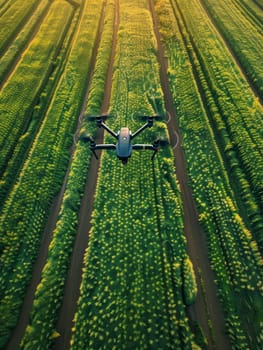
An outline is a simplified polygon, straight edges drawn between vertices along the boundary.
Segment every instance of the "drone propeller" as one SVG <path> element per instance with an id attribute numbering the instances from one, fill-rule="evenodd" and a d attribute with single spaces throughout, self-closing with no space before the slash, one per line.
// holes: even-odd
<path id="1" fill-rule="evenodd" d="M 110 117 L 109 115 L 105 114 L 101 115 L 87 115 L 86 117 L 88 121 L 104 121 Z"/>
<path id="2" fill-rule="evenodd" d="M 142 115 L 138 116 L 138 118 L 144 121 L 150 120 L 148 119 L 151 118 L 155 120 L 160 121 L 164 119 L 164 117 L 159 115 L 153 115 L 149 116 L 145 115 Z"/>
<path id="3" fill-rule="evenodd" d="M 93 137 L 85 133 L 84 133 L 80 135 L 79 139 L 82 141 L 87 142 L 91 142 L 91 143 L 95 142 L 93 138 L 91 138 Z"/>
<path id="4" fill-rule="evenodd" d="M 90 149 L 94 155 L 97 160 L 98 158 L 98 157 L 95 151 L 96 145 L 95 141 L 92 136 L 91 136 L 87 134 L 83 134 L 81 135 L 80 136 L 80 140 L 81 140 L 85 142 L 90 142 Z"/>
<path id="5" fill-rule="evenodd" d="M 169 145 L 169 140 L 165 137 L 159 136 L 161 137 L 159 137 L 155 140 L 153 144 L 155 145 L 153 146 L 159 147 L 159 146 L 163 147 Z"/>

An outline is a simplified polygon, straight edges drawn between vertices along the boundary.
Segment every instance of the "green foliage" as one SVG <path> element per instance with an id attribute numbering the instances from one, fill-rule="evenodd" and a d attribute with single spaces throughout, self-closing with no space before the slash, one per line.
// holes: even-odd
<path id="1" fill-rule="evenodd" d="M 5 77 L 12 68 L 12 66 L 18 58 L 30 38 L 33 34 L 37 27 L 39 26 L 47 12 L 48 8 L 51 3 L 49 0 L 45 0 L 40 2 L 36 9 L 32 14 L 29 21 L 27 21 L 23 27 L 17 34 L 15 39 L 8 48 L 5 53 L 1 49 L 0 72 L 0 81 L 3 82 Z M 5 29 L 7 25 L 5 25 L 0 29 Z M 4 21 L 4 18 L 1 19 Z M 18 19 L 20 19 L 18 15 Z"/>
<path id="2" fill-rule="evenodd" d="M 2 7 L 0 11 L 0 49 L 1 55 L 6 49 L 10 43 L 15 37 L 26 21 L 34 10 L 37 5 L 38 1 L 36 0 L 30 0 L 26 2 L 22 0 L 12 1 L 12 3 Z"/>
<path id="3" fill-rule="evenodd" d="M 54 61 L 63 42 L 72 18 L 72 10 L 70 5 L 63 1 L 57 1 L 52 4 L 47 15 L 46 19 L 41 25 L 37 34 L 32 41 L 21 59 L 20 63 L 14 70 L 1 91 L 0 96 L 0 123 L 1 127 L 0 136 L 0 146 L 1 150 L 0 157 L 0 174 L 2 174 L 18 140 L 21 135 L 26 132 L 35 106 L 40 96 L 40 93 L 46 83 L 49 76 L 52 73 Z"/>
<path id="4" fill-rule="evenodd" d="M 12 156 L 8 159 L 8 163 L 0 181 L 0 209 L 2 208 L 9 194 L 12 187 L 16 181 L 22 168 L 24 163 L 28 156 L 28 154 L 45 116 L 48 108 L 52 100 L 52 97 L 65 67 L 66 61 L 61 59 L 63 56 L 67 56 L 72 43 L 72 38 L 77 25 L 76 21 L 79 16 L 74 16 L 71 22 L 71 25 L 64 38 L 63 43 L 55 62 L 53 62 L 53 67 L 51 75 L 46 80 L 45 84 L 39 98 L 38 104 L 34 106 L 33 111 L 32 109 L 30 119 L 27 128 L 19 138 L 13 150 Z M 44 11 L 39 5 L 40 10 Z"/>
<path id="5" fill-rule="evenodd" d="M 94 208 L 89 246 L 86 252 L 85 265 L 71 345 L 72 349 L 116 348 L 121 349 L 134 348 L 191 349 L 192 336 L 189 329 L 182 292 L 181 263 L 186 256 L 182 217 L 181 200 L 174 176 L 173 159 L 170 150 L 161 151 L 161 156 L 151 163 L 149 152 L 134 152 L 125 168 L 114 154 L 103 152 Z M 110 112 L 117 117 L 106 122 L 116 131 L 120 126 L 127 125 L 135 131 L 141 123 L 132 116 L 148 113 L 155 113 L 153 99 L 148 96 L 159 98 L 160 104 L 159 108 L 163 110 L 163 101 L 160 95 L 159 71 L 155 54 L 155 41 L 151 17 L 146 2 L 138 2 L 135 6 L 134 1 L 120 0 L 120 20 Z M 157 124 L 137 142 L 153 139 L 153 134 L 166 129 L 164 123 Z M 110 142 L 111 137 L 107 135 L 106 140 Z"/>
<path id="6" fill-rule="evenodd" d="M 200 92 L 205 104 L 210 123 L 214 130 L 216 141 L 221 149 L 221 153 L 234 178 L 233 187 L 237 186 L 237 197 L 242 196 L 243 214 L 248 216 L 247 222 L 251 222 L 255 215 L 258 220 L 263 210 L 262 183 L 263 164 L 262 157 L 262 120 L 263 110 L 261 105 L 257 103 L 254 95 L 240 72 L 228 50 L 222 43 L 218 34 L 200 5 L 191 6 L 190 2 L 186 5 L 181 3 L 182 13 L 181 26 L 184 26 L 183 21 L 187 22 L 187 29 L 184 33 L 184 40 L 188 42 L 187 50 L 194 67 L 195 78 L 200 87 Z M 261 231 L 254 225 L 255 238 L 259 243 L 261 250 L 263 245 Z M 192 16 L 188 15 L 191 8 Z M 247 214 L 247 207 L 250 208 Z"/>
<path id="7" fill-rule="evenodd" d="M 239 170 L 239 181 L 234 185 L 238 187 L 244 177 L 243 170 L 240 166 L 241 157 L 245 171 L 253 171 L 260 176 L 261 159 L 259 155 L 260 133 L 260 115 L 263 109 L 257 103 L 253 110 L 253 116 L 249 117 L 254 98 L 219 38 L 211 25 L 207 16 L 197 2 L 191 1 L 182 3 L 182 1 L 172 2 L 173 8 L 164 0 L 159 0 L 156 6 L 162 28 L 164 21 L 171 34 L 164 36 L 166 49 L 169 60 L 169 74 L 180 126 L 183 136 L 183 144 L 186 154 L 190 179 L 200 214 L 200 220 L 206 231 L 208 240 L 212 267 L 215 271 L 219 292 L 219 296 L 224 308 L 229 336 L 234 347 L 245 349 L 249 347 L 260 348 L 257 334 L 261 334 L 260 323 L 256 322 L 252 309 L 259 311 L 257 300 L 262 298 L 262 260 L 257 244 L 241 216 L 237 203 L 240 203 L 239 193 L 234 192 L 229 178 L 233 173 L 227 174 L 223 161 L 225 152 L 229 152 L 233 158 L 231 165 Z M 250 195 L 249 210 L 259 213 L 255 199 Z M 247 141 L 236 140 L 243 132 Z M 236 300 L 247 300 L 242 306 Z M 245 187 L 247 193 L 251 193 L 250 187 Z M 232 153 L 239 148 L 239 154 Z M 252 332 L 249 323 L 254 325 Z M 246 318 L 242 317 L 246 309 Z M 254 236 L 260 240 L 259 234 Z M 255 128 L 255 118 L 258 124 Z M 251 142 L 251 147 L 245 147 Z M 257 163 L 255 169 L 253 164 Z M 261 220 L 258 214 L 257 219 Z M 247 135 L 251 129 L 251 134 Z"/>
<path id="8" fill-rule="evenodd" d="M 207 341 L 203 333 L 203 331 L 199 324 L 196 322 L 191 322 L 191 329 L 192 329 L 195 336 L 194 335 L 194 340 L 197 345 L 200 349 L 205 350 L 207 349 Z M 193 349 L 195 349 L 194 346 Z"/>
<path id="9" fill-rule="evenodd" d="M 67 60 L 67 64 L 54 95 L 43 123 L 34 143 L 28 158 L 24 165 L 19 180 L 7 200 L 1 215 L 1 269 L 0 284 L 1 302 L 0 306 L 1 324 L 1 338 L 7 340 L 7 335 L 16 323 L 26 287 L 30 279 L 32 271 L 32 265 L 37 253 L 41 236 L 47 217 L 52 200 L 60 189 L 67 167 L 69 156 L 68 150 L 73 141 L 73 134 L 80 111 L 86 87 L 89 65 L 79 65 L 79 62 L 90 60 L 92 50 L 89 45 L 85 46 L 87 50 L 83 50 L 83 42 L 87 44 L 90 39 L 86 32 L 87 28 L 97 28 L 87 24 L 92 17 L 89 10 L 83 14 L 82 29 L 76 37 Z M 60 13 L 64 23 L 70 14 L 72 7 L 66 2 L 56 1 L 51 8 L 56 12 L 56 16 Z M 42 324 L 37 324 L 30 328 L 30 337 L 34 337 L 36 329 L 39 336 L 41 329 L 53 333 L 52 324 L 39 322 Z M 75 233 L 74 226 L 69 220 L 63 223 L 68 231 L 67 242 L 71 243 Z M 60 282 L 59 277 L 56 281 L 51 277 L 48 295 L 54 297 L 54 291 Z M 42 303 L 44 298 L 38 304 L 40 320 L 45 312 L 45 307 Z M 63 252 L 61 259 L 69 259 L 70 248 L 67 254 Z M 65 18 L 63 10 L 70 10 Z M 56 296 L 53 300 L 54 304 L 58 305 Z M 51 315 L 56 311 L 55 307 L 50 311 Z M 86 176 L 82 169 L 81 177 Z M 43 44 L 38 48 L 45 50 Z M 76 212 L 73 216 L 76 222 Z M 56 252 L 61 254 L 61 248 Z M 65 270 L 61 276 L 65 277 Z M 2 318 L 8 321 L 2 322 Z"/>
<path id="10" fill-rule="evenodd" d="M 262 98 L 261 55 L 262 51 L 259 1 L 199 0 L 156 0 L 155 4 L 168 59 L 168 70 L 188 164 L 189 177 L 200 214 L 200 221 L 206 231 L 212 267 L 215 273 L 220 299 L 224 308 L 228 334 L 233 347 L 239 349 L 260 349 L 262 341 L 262 257 L 259 250 L 262 245 L 263 172 L 262 153 L 262 105 L 254 96 L 220 35 L 222 33 Z M 52 201 L 60 189 L 69 162 L 69 152 L 89 77 L 90 63 L 102 7 L 105 3 L 105 22 L 90 90 L 86 113 L 99 113 L 107 71 L 116 1 L 45 0 L 7 1 L 0 0 L 0 81 L 7 77 L 0 94 L 0 197 L 2 209 L 0 219 L 0 348 L 4 347 L 17 320 Z M 103 153 L 92 221 L 93 226 L 86 255 L 80 297 L 73 330 L 72 349 L 123 348 L 197 349 L 206 347 L 206 341 L 198 324 L 193 330 L 195 337 L 191 334 L 186 314 L 186 306 L 194 302 L 197 291 L 192 265 L 186 253 L 182 216 L 182 203 L 174 174 L 173 155 L 169 150 L 161 150 L 154 163 L 150 161 L 150 153 L 134 153 L 127 166 L 123 167 L 113 154 Z M 115 129 L 127 124 L 134 132 L 141 124 L 133 117 L 139 114 L 164 114 L 164 101 L 159 79 L 159 67 L 156 58 L 157 47 L 148 0 L 120 0 L 120 22 L 112 88 L 111 113 L 117 117 L 108 123 Z M 22 344 L 24 349 L 50 349 L 53 340 L 60 336 L 54 328 L 62 301 L 66 277 L 78 222 L 78 212 L 83 194 L 90 154 L 88 145 L 78 141 L 70 163 L 70 169 L 59 216 L 49 249 L 48 256 L 36 293 L 30 319 Z M 137 141 L 153 140 L 157 133 L 167 134 L 165 123 L 158 122 Z M 81 121 L 82 131 L 88 128 L 86 121 Z M 204 9 L 214 18 L 213 26 Z M 88 131 L 95 134 L 95 126 Z M 106 141 L 113 139 L 107 134 Z"/>
<path id="11" fill-rule="evenodd" d="M 195 275 L 192 264 L 191 260 L 187 257 L 184 261 L 183 266 L 183 280 L 184 296 L 186 305 L 190 305 L 190 304 L 194 303 L 197 295 L 197 287 Z"/>
<path id="12" fill-rule="evenodd" d="M 41 346 L 41 349 L 49 349 L 53 340 L 60 336 L 54 329 L 58 316 L 58 312 L 63 300 L 64 287 L 78 223 L 78 212 L 86 181 L 86 173 L 90 159 L 89 145 L 79 141 L 76 145 L 76 147 L 72 161 L 70 165 L 70 170 L 61 208 L 55 230 L 53 234 L 53 238 L 50 244 L 48 258 L 42 273 L 42 277 L 36 292 L 31 315 L 31 321 L 26 330 L 22 343 L 24 349 L 31 349 L 32 341 L 37 346 Z M 89 35 L 89 40 L 95 40 L 99 21 L 99 15 L 98 6 L 94 12 L 94 2 L 87 5 L 84 10 L 80 30 L 78 36 L 78 43 L 81 43 L 84 38 L 82 29 L 88 26 L 94 30 Z M 92 51 L 92 47 L 87 47 L 87 51 L 82 54 L 91 57 Z M 88 106 L 96 104 L 89 95 Z M 98 82 L 93 78 L 90 88 Z M 93 8 L 93 16 L 89 16 Z M 86 76 L 88 72 L 88 66 L 86 66 Z M 103 63 L 107 66 L 107 60 Z M 108 36 L 103 39 L 108 40 Z M 103 6 L 101 1 L 100 6 Z M 112 30 L 112 27 L 108 31 Z"/>
<path id="13" fill-rule="evenodd" d="M 219 0 L 221 1 L 209 0 L 202 0 L 203 3 L 211 15 L 213 19 L 222 33 L 227 43 L 231 48 L 242 65 L 243 68 L 258 92 L 259 96 L 263 99 L 263 76 L 261 64 L 263 59 L 262 30 L 262 12 L 258 8 L 254 9 L 254 17 L 251 13 L 251 6 L 253 9 L 253 4 L 247 8 L 243 3 L 243 1 Z"/>

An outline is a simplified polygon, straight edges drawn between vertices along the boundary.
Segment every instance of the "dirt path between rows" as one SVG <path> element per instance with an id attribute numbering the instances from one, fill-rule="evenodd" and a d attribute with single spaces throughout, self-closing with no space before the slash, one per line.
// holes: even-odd
<path id="1" fill-rule="evenodd" d="M 100 153 L 98 160 L 92 157 L 87 177 L 87 180 L 84 195 L 79 213 L 79 225 L 76 239 L 72 255 L 70 267 L 65 287 L 64 299 L 56 329 L 61 335 L 54 343 L 53 349 L 58 350 L 68 350 L 70 347 L 70 342 L 72 331 L 73 321 L 74 315 L 77 310 L 77 302 L 79 297 L 82 274 L 83 262 L 85 251 L 88 245 L 89 232 L 91 228 L 91 224 L 90 222 L 93 209 L 93 205 L 99 168 L 100 164 Z M 117 43 L 117 37 L 119 22 L 119 12 L 118 1 L 116 1 L 115 8 L 115 14 L 112 44 L 112 48 L 105 87 L 104 96 L 101 107 L 101 114 L 105 114 L 109 110 L 113 72 L 113 67 L 115 54 Z M 102 128 L 97 131 L 96 140 L 97 143 L 103 143 L 103 130 Z"/>
<path id="2" fill-rule="evenodd" d="M 179 183 L 183 201 L 184 219 L 184 232 L 187 239 L 187 245 L 188 253 L 194 266 L 198 287 L 198 295 L 195 303 L 189 307 L 189 313 L 192 320 L 197 322 L 202 328 L 208 342 L 208 349 L 214 349 L 225 350 L 230 349 L 230 343 L 225 331 L 225 322 L 222 308 L 217 295 L 217 288 L 214 279 L 214 274 L 210 267 L 210 263 L 208 255 L 208 249 L 204 232 L 198 221 L 198 214 L 191 190 L 188 185 L 188 181 L 184 151 L 180 145 L 174 148 L 176 175 Z M 158 58 L 160 66 L 160 75 L 162 88 L 164 93 L 165 105 L 167 111 L 171 118 L 167 124 L 171 145 L 177 145 L 177 138 L 181 139 L 176 119 L 176 111 L 173 103 L 173 99 L 167 74 L 167 66 L 165 58 L 165 53 L 161 41 L 161 37 L 159 32 L 157 18 L 154 8 L 153 1 L 149 0 L 158 47 Z M 209 326 L 209 318 L 211 320 L 213 332 Z M 205 288 L 205 295 L 202 291 L 202 284 Z"/>
<path id="3" fill-rule="evenodd" d="M 64 194 L 73 157 L 75 149 L 75 140 L 77 140 L 81 127 L 81 123 L 85 110 L 87 97 L 89 92 L 91 79 L 89 78 L 85 96 L 78 120 L 78 124 L 76 132 L 74 136 L 74 143 L 70 150 L 70 159 L 68 169 L 64 179 L 64 181 L 59 194 L 54 200 L 50 210 L 50 215 L 42 236 L 39 253 L 35 262 L 33 269 L 31 281 L 27 289 L 18 322 L 12 333 L 11 337 L 4 350 L 15 350 L 20 348 L 19 346 L 30 318 L 30 313 L 33 303 L 36 289 L 41 279 L 41 274 L 47 258 L 49 245 L 52 239 L 52 234 L 56 226 L 57 221 Z M 104 22 L 104 17 L 102 13 L 100 25 L 97 36 L 95 45 L 92 56 L 89 77 L 92 76 L 96 61 L 96 57 Z M 88 178 L 96 179 L 97 175 L 97 170 L 88 172 Z M 94 162 L 95 167 L 99 162 Z M 95 191 L 95 184 L 94 189 Z"/>

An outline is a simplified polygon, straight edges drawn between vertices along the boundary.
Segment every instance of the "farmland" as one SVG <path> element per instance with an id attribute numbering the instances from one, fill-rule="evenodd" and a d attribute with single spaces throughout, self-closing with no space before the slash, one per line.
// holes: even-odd
<path id="1" fill-rule="evenodd" d="M 263 341 L 263 186 L 263 88 L 262 65 L 263 57 L 262 4 L 257 0 L 31 0 L 27 2 L 16 0 L 0 1 L 0 297 L 0 349 L 7 349 L 231 349 L 260 349 Z M 153 161 L 149 150 L 134 151 L 127 165 L 122 165 L 112 150 L 99 152 L 99 160 L 95 159 L 81 135 L 88 133 L 99 143 L 113 143 L 112 138 L 85 116 L 105 113 L 111 116 L 105 123 L 115 130 L 127 125 L 133 132 L 143 124 L 137 116 L 158 114 L 164 117 L 138 137 L 138 143 L 152 143 L 159 135 L 169 139 L 169 146 L 161 148 Z"/>

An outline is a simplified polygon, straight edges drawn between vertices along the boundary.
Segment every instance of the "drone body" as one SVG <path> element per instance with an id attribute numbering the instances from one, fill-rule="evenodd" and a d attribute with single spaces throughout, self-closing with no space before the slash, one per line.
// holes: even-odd
<path id="1" fill-rule="evenodd" d="M 116 146 L 116 150 L 117 156 L 120 160 L 124 160 L 127 159 L 131 156 L 132 150 L 131 137 L 132 135 L 130 130 L 126 127 L 122 127 L 119 132 L 118 135 L 118 141 Z"/>
<path id="2" fill-rule="evenodd" d="M 132 141 L 134 138 L 147 128 L 153 127 L 153 120 L 158 116 L 147 116 L 147 123 L 137 130 L 134 134 L 130 131 L 128 127 L 123 127 L 116 133 L 107 126 L 103 121 L 108 117 L 103 115 L 101 116 L 93 116 L 89 119 L 96 119 L 98 128 L 103 128 L 113 136 L 117 140 L 117 144 L 96 144 L 93 138 L 88 136 L 82 138 L 82 140 L 90 142 L 90 149 L 98 160 L 98 157 L 95 151 L 102 149 L 111 150 L 115 150 L 118 158 L 122 161 L 123 164 L 127 164 L 128 160 L 131 156 L 133 150 L 141 150 L 145 149 L 153 151 L 152 160 L 159 149 L 160 144 L 161 140 L 157 140 L 152 144 L 133 144 Z"/>

